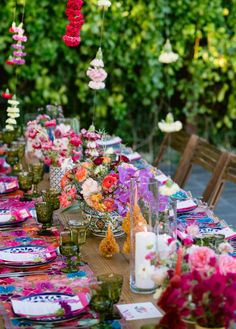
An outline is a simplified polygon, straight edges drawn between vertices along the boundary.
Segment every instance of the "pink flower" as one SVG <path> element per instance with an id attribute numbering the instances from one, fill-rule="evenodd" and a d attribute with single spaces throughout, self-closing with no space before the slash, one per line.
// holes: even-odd
<path id="1" fill-rule="evenodd" d="M 47 156 L 46 157 L 45 155 L 44 160 L 45 165 L 50 166 L 52 163 L 52 159 Z"/>
<path id="2" fill-rule="evenodd" d="M 233 248 L 228 242 L 225 242 L 221 243 L 218 247 L 218 251 L 219 249 L 220 253 L 232 253 L 234 249 Z"/>
<path id="3" fill-rule="evenodd" d="M 189 255 L 189 259 L 188 259 L 191 270 L 196 270 L 200 272 L 201 273 L 207 273 L 212 269 L 213 261 L 216 260 L 216 256 L 215 252 L 211 249 L 207 247 L 197 247 L 199 248 L 195 248 Z"/>
<path id="4" fill-rule="evenodd" d="M 187 237 L 188 238 L 183 239 L 182 241 L 185 247 L 189 247 L 193 245 L 193 240 L 192 239 Z"/>
<path id="5" fill-rule="evenodd" d="M 73 157 L 72 155 L 72 160 L 73 162 L 77 162 L 81 157 L 81 155 L 74 155 Z"/>
<path id="6" fill-rule="evenodd" d="M 41 144 L 42 149 L 47 150 L 51 150 L 52 149 L 52 145 L 53 145 L 52 141 L 48 141 L 50 142 L 45 142 Z"/>
<path id="7" fill-rule="evenodd" d="M 226 254 L 218 256 L 218 260 L 219 270 L 221 274 L 226 275 L 228 273 L 236 273 L 236 259 L 229 255 L 224 255 Z"/>
<path id="8" fill-rule="evenodd" d="M 52 120 L 47 121 L 44 123 L 45 127 L 55 127 L 56 125 L 56 119 L 52 119 Z"/>
<path id="9" fill-rule="evenodd" d="M 35 149 L 41 149 L 41 143 L 37 142 L 36 142 L 32 144 L 32 147 Z"/>
<path id="10" fill-rule="evenodd" d="M 91 81 L 89 83 L 89 87 L 92 89 L 97 90 L 104 89 L 105 87 L 105 83 L 101 82 Z"/>
<path id="11" fill-rule="evenodd" d="M 106 79 L 107 75 L 106 71 L 102 68 L 89 68 L 86 73 L 89 78 L 93 81 L 96 82 L 102 82 Z"/>
<path id="12" fill-rule="evenodd" d="M 31 130 L 28 131 L 28 137 L 31 137 L 29 138 L 34 139 L 38 133 L 38 131 L 34 128 L 33 127 L 29 129 Z"/>
<path id="13" fill-rule="evenodd" d="M 81 139 L 79 135 L 76 134 L 72 136 L 70 140 L 70 144 L 76 147 L 80 146 L 82 143 Z"/>

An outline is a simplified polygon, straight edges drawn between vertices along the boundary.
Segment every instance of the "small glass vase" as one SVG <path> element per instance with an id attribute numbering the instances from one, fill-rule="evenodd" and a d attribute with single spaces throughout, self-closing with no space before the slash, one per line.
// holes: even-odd
<path id="1" fill-rule="evenodd" d="M 153 293 L 156 288 L 156 283 L 151 279 L 155 268 L 148 258 L 148 254 L 157 252 L 156 243 L 156 227 L 158 219 L 158 182 L 152 178 L 144 183 L 139 183 L 133 179 L 131 180 L 130 195 L 130 288 L 134 293 L 147 294 Z"/>

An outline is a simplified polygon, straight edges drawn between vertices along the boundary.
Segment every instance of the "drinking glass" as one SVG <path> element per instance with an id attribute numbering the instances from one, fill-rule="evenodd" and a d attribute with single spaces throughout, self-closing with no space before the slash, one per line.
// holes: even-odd
<path id="1" fill-rule="evenodd" d="M 72 258 L 76 256 L 77 256 L 78 251 L 78 247 L 76 243 L 73 240 L 71 232 L 69 230 L 67 231 L 62 231 L 60 234 L 60 247 L 59 247 L 61 255 L 63 255 L 66 259 L 66 267 L 62 268 L 61 271 L 65 273 L 73 272 L 77 272 L 78 270 L 75 263 L 74 263 Z"/>
<path id="2" fill-rule="evenodd" d="M 20 170 L 23 170 L 23 161 L 25 154 L 25 141 L 19 141 L 17 142 L 18 146 L 18 150 L 19 166 Z"/>
<path id="3" fill-rule="evenodd" d="M 18 160 L 18 149 L 14 146 L 11 147 L 7 149 L 6 150 L 6 157 L 7 163 L 11 166 L 12 170 L 12 173 L 14 173 L 14 166 L 17 164 Z"/>
<path id="4" fill-rule="evenodd" d="M 43 164 L 41 163 L 34 163 L 30 165 L 30 170 L 33 176 L 33 190 L 32 195 L 33 197 L 37 197 L 41 195 L 38 192 L 38 185 L 43 178 Z"/>
<path id="5" fill-rule="evenodd" d="M 48 230 L 52 225 L 53 219 L 53 208 L 51 204 L 46 202 L 37 202 L 35 205 L 36 212 L 37 216 L 37 222 L 41 224 L 42 224 L 42 229 L 37 233 L 40 235 L 52 235 L 52 231 Z"/>
<path id="6" fill-rule="evenodd" d="M 97 283 L 95 283 L 90 286 L 92 294 L 90 305 L 91 309 L 92 309 L 100 313 L 101 322 L 106 319 L 114 319 L 116 316 L 113 311 L 113 305 L 119 301 L 121 293 L 123 282 L 123 276 L 119 274 L 110 273 L 108 274 L 102 274 L 97 276 Z"/>
<path id="7" fill-rule="evenodd" d="M 59 209 L 60 205 L 59 196 L 60 196 L 60 192 L 58 190 L 51 188 L 48 189 L 43 191 L 42 192 L 44 202 L 51 203 L 54 210 L 55 210 Z"/>
<path id="8" fill-rule="evenodd" d="M 13 131 L 6 130 L 8 129 L 3 129 L 2 132 L 2 139 L 4 143 L 8 144 L 9 147 L 10 145 L 14 139 L 15 137 L 15 133 L 14 129 Z"/>
<path id="9" fill-rule="evenodd" d="M 156 288 L 156 285 L 152 278 L 152 274 L 154 271 L 155 266 L 145 257 L 150 253 L 156 254 L 156 228 L 158 221 L 158 182 L 152 178 L 147 178 L 147 180 L 142 182 L 137 181 L 134 179 L 131 180 L 130 195 L 130 251 L 130 289 L 136 293 L 149 294 L 154 292 Z"/>
<path id="10" fill-rule="evenodd" d="M 28 201 L 33 200 L 28 196 L 26 195 L 26 191 L 27 192 L 31 189 L 32 185 L 33 178 L 31 173 L 26 171 L 25 171 L 18 173 L 18 180 L 20 189 L 24 192 L 24 197 L 19 200 L 24 201 Z"/>

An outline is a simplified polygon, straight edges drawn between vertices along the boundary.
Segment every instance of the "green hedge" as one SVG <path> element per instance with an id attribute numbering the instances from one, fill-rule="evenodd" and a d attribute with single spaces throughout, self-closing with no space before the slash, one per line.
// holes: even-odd
<path id="1" fill-rule="evenodd" d="M 189 125 L 193 124 L 199 134 L 232 147 L 236 133 L 234 129 L 236 114 L 236 33 L 236 0 L 178 0 L 174 1 L 158 0 L 127 0 L 123 1 L 113 0 L 112 6 L 105 14 L 105 34 L 103 49 L 105 67 L 109 74 L 106 89 L 98 93 L 95 123 L 97 127 L 104 128 L 109 132 L 115 132 L 124 138 L 128 143 L 132 142 L 138 147 L 146 143 L 151 149 L 153 140 L 158 137 L 157 121 L 165 116 L 170 109 L 174 112 L 175 116 Z M 66 115 L 80 114 L 82 126 L 88 126 L 92 121 L 93 99 L 94 92 L 87 87 L 88 81 L 85 73 L 99 46 L 99 28 L 101 20 L 101 12 L 94 0 L 86 1 L 83 7 L 86 23 L 83 27 L 81 45 L 74 49 L 66 47 L 61 39 L 64 33 L 67 19 L 64 13 L 66 1 L 32 0 L 26 2 L 25 27 L 29 38 L 26 49 L 28 53 L 27 64 L 18 69 L 17 95 L 22 99 L 23 112 L 35 112 L 38 107 L 48 104 L 62 104 Z M 3 0 L 0 9 L 0 89 L 9 86 L 12 91 L 15 87 L 15 69 L 3 64 L 10 52 L 11 36 L 7 31 L 11 24 L 14 1 Z M 180 59 L 175 63 L 167 65 L 159 63 L 158 58 L 166 37 L 170 38 L 174 51 L 180 55 Z M 22 0 L 18 0 L 18 15 L 22 9 Z"/>

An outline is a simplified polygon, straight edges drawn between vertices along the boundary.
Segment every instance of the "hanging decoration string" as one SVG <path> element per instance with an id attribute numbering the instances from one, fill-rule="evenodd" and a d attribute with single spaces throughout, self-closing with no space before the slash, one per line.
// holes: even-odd
<path id="1" fill-rule="evenodd" d="M 107 73 L 104 68 L 103 56 L 102 49 L 102 45 L 104 32 L 105 12 L 106 8 L 111 6 L 111 2 L 108 0 L 98 0 L 98 6 L 103 8 L 102 9 L 102 14 L 100 32 L 100 37 L 99 48 L 95 57 L 90 63 L 90 67 L 88 69 L 86 73 L 87 75 L 90 79 L 90 81 L 88 85 L 91 89 L 95 90 L 93 106 L 92 121 L 94 126 L 95 114 L 96 116 L 97 100 L 97 90 L 101 90 L 105 88 L 105 82 L 104 82 L 107 77 Z"/>

